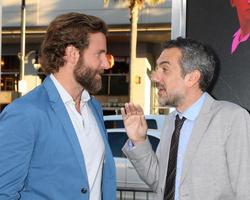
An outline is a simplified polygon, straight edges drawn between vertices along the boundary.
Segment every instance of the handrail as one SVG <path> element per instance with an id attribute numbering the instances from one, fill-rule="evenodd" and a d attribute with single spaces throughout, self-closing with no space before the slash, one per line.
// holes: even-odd
<path id="1" fill-rule="evenodd" d="M 149 200 L 149 193 L 153 193 L 153 190 L 149 188 L 143 188 L 127 187 L 122 187 L 118 186 L 117 189 L 118 192 L 119 190 L 120 194 L 119 199 L 122 200 L 123 200 L 123 196 L 122 193 L 125 192 L 132 192 L 133 194 L 133 200 L 136 200 L 135 196 L 137 191 L 138 192 L 146 193 L 146 199 L 144 200 Z"/>

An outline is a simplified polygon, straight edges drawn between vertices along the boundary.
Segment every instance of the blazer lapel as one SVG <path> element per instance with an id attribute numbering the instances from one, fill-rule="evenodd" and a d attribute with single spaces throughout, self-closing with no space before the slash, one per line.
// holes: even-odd
<path id="1" fill-rule="evenodd" d="M 209 113 L 210 110 L 213 102 L 215 100 L 209 95 L 208 95 L 200 112 L 194 125 L 191 136 L 190 137 L 186 152 L 185 153 L 182 172 L 181 179 L 180 183 L 182 184 L 190 168 L 192 161 L 192 160 L 194 157 L 201 140 L 204 135 L 204 134 L 206 131 L 211 119 L 211 115 Z"/>
<path id="2" fill-rule="evenodd" d="M 71 144 L 74 152 L 76 156 L 81 169 L 83 173 L 84 177 L 87 177 L 86 169 L 84 159 L 78 139 L 72 123 L 69 116 L 64 104 L 63 103 L 57 90 L 52 81 L 49 77 L 47 77 L 44 82 L 44 86 L 48 93 L 49 98 L 51 106 L 55 113 L 55 114 L 60 121 Z"/>

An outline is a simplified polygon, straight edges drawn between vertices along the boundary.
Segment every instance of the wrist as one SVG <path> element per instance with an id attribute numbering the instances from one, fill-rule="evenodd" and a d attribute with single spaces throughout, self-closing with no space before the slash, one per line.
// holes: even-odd
<path id="1" fill-rule="evenodd" d="M 131 139 L 132 143 L 136 146 L 137 145 L 145 142 L 146 140 L 146 136 L 141 138 L 135 139 Z"/>

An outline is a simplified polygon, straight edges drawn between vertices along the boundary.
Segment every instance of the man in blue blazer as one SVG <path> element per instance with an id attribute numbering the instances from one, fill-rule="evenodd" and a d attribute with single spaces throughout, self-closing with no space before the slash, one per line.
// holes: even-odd
<path id="1" fill-rule="evenodd" d="M 108 143 L 100 104 L 88 93 L 95 94 L 101 87 L 101 72 L 109 66 L 106 56 L 106 38 L 107 28 L 105 23 L 97 17 L 76 13 L 69 13 L 57 17 L 49 26 L 42 45 L 41 52 L 42 68 L 48 75 L 42 84 L 26 95 L 18 99 L 5 108 L 0 117 L 0 200 L 8 200 L 92 200 L 116 200 L 115 166 L 111 151 Z"/>

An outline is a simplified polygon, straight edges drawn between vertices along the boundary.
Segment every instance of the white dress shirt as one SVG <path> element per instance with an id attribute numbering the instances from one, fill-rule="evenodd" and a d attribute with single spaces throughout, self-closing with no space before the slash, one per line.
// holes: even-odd
<path id="1" fill-rule="evenodd" d="M 101 134 L 99 129 L 95 118 L 92 112 L 87 103 L 90 98 L 89 93 L 85 90 L 82 92 L 80 104 L 80 113 L 76 110 L 75 103 L 73 99 L 60 83 L 55 78 L 51 73 L 50 77 L 55 85 L 63 101 L 71 120 L 78 138 L 80 144 L 84 159 L 87 173 L 90 193 L 90 197 L 89 200 L 101 200 L 101 188 L 102 170 L 104 158 L 104 145 Z"/>

